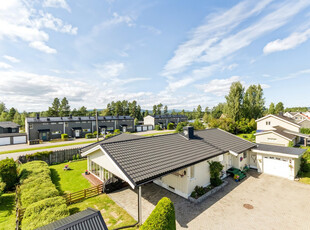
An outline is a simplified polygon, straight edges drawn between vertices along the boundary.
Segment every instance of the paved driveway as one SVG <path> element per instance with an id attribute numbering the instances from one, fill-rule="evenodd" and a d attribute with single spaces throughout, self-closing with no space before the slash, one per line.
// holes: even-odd
<path id="1" fill-rule="evenodd" d="M 234 230 L 245 229 L 249 230 L 256 229 L 260 230 L 279 229 L 283 230 L 298 229 L 310 229 L 310 220 L 309 216 L 310 210 L 310 185 L 302 184 L 297 182 L 263 174 L 260 175 L 253 171 L 251 171 L 249 176 L 241 183 L 237 183 L 227 177 L 229 184 L 220 191 L 201 203 L 196 205 L 154 184 L 147 184 L 142 187 L 143 221 L 145 220 L 154 208 L 157 202 L 164 196 L 168 197 L 174 202 L 176 213 L 177 229 L 191 229 L 196 230 L 201 229 L 205 230 L 210 229 L 225 229 Z M 129 188 L 108 195 L 125 210 L 137 220 L 137 193 Z M 253 209 L 246 209 L 243 204 L 249 204 L 253 206 Z"/>

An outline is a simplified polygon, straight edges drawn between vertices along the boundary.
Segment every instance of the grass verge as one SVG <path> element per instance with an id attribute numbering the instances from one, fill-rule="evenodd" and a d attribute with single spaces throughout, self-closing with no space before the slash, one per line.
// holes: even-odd
<path id="1" fill-rule="evenodd" d="M 91 185 L 89 181 L 82 176 L 82 172 L 83 174 L 87 168 L 87 160 L 82 160 L 80 161 L 68 162 L 50 166 L 52 182 L 56 185 L 56 187 L 60 192 L 62 194 L 72 193 L 75 192 L 91 187 Z M 69 165 L 70 170 L 63 170 L 65 166 L 65 165 Z"/>
<path id="2" fill-rule="evenodd" d="M 2 194 L 2 196 L 0 198 L 0 229 L 3 230 L 15 229 L 15 194 L 13 191 L 12 193 L 8 193 Z"/>
<path id="3" fill-rule="evenodd" d="M 80 145 L 84 144 L 88 144 L 96 142 L 96 140 L 92 140 L 90 141 L 78 142 L 63 144 L 47 146 L 36 147 L 30 148 L 21 149 L 5 151 L 1 151 L 0 154 L 5 154 L 12 153 L 23 152 L 37 150 L 43 150 L 53 148 L 69 146 Z"/>

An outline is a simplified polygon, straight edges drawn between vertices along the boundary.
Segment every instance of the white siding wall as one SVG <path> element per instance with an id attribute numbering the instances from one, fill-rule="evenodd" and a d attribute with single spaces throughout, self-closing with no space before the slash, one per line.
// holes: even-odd
<path id="1" fill-rule="evenodd" d="M 288 130 L 295 131 L 295 132 L 299 132 L 300 130 L 300 128 L 293 125 L 288 122 L 284 121 L 281 120 L 273 117 L 269 117 L 257 122 L 257 130 L 270 130 L 275 126 L 280 126 Z M 270 122 L 270 125 L 267 125 L 266 122 Z"/>
<path id="2" fill-rule="evenodd" d="M 282 146 L 288 146 L 290 141 L 284 138 L 279 135 L 272 133 L 268 133 L 264 134 L 256 135 L 256 143 L 268 144 Z"/>
<path id="3" fill-rule="evenodd" d="M 155 122 L 153 117 L 148 115 L 149 116 L 144 117 L 144 125 L 153 125 L 153 127 Z"/>

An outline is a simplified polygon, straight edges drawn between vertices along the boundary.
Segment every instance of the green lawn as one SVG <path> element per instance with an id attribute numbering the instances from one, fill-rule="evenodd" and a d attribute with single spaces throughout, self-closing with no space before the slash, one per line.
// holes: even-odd
<path id="1" fill-rule="evenodd" d="M 144 134 L 140 136 L 151 136 L 162 135 L 176 133 L 176 131 L 174 130 L 171 131 L 163 132 L 158 131 L 160 132 L 149 134 Z"/>
<path id="2" fill-rule="evenodd" d="M 12 193 L 7 193 L 3 194 L 0 198 L 0 229 L 3 230 L 8 230 L 15 229 L 15 205 L 15 194 L 14 192 Z"/>
<path id="3" fill-rule="evenodd" d="M 131 225 L 137 222 L 125 211 L 125 210 L 120 207 L 111 199 L 105 194 L 104 194 L 91 198 L 89 198 L 81 202 L 73 204 L 69 206 L 70 214 L 73 214 L 77 212 L 85 210 L 87 207 L 91 207 L 101 211 L 103 217 L 109 229 L 114 229 L 118 227 L 130 225 Z M 137 229 L 135 228 L 130 228 L 133 229 Z M 135 202 L 137 201 L 132 201 Z"/>
<path id="4" fill-rule="evenodd" d="M 1 151 L 0 154 L 14 153 L 21 152 L 37 150 L 47 149 L 60 147 L 71 146 L 84 144 L 88 144 L 96 142 L 96 140 L 90 140 L 88 141 L 78 142 L 62 144 L 57 145 L 45 146 L 29 148 L 13 150 L 5 151 Z"/>
<path id="5" fill-rule="evenodd" d="M 302 176 L 304 177 L 301 177 L 299 181 L 303 183 L 310 184 L 310 171 L 309 172 L 306 173 Z M 302 156 L 307 159 L 308 166 L 309 170 L 310 170 L 310 147 L 302 147 L 300 148 L 305 148 L 309 150 Z"/>
<path id="6" fill-rule="evenodd" d="M 237 134 L 237 136 L 246 140 L 253 142 L 255 142 L 255 138 L 253 134 L 249 133 L 244 133 L 242 134 Z"/>
<path id="7" fill-rule="evenodd" d="M 69 163 L 64 163 L 50 166 L 51 171 L 51 175 L 53 183 L 55 184 L 57 188 L 62 194 L 75 192 L 91 187 L 91 185 L 88 180 L 83 177 L 81 173 L 84 173 L 87 168 L 87 160 L 83 160 L 79 161 L 76 161 Z M 63 170 L 63 168 L 68 164 L 70 169 L 71 170 Z"/>

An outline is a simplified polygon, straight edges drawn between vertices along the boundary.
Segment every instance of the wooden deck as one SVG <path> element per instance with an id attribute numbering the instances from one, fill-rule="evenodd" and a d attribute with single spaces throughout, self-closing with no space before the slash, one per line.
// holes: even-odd
<path id="1" fill-rule="evenodd" d="M 104 183 L 92 174 L 91 173 L 87 175 L 84 174 L 86 173 L 82 173 L 83 177 L 84 177 L 94 186 L 96 186 L 102 184 Z"/>

